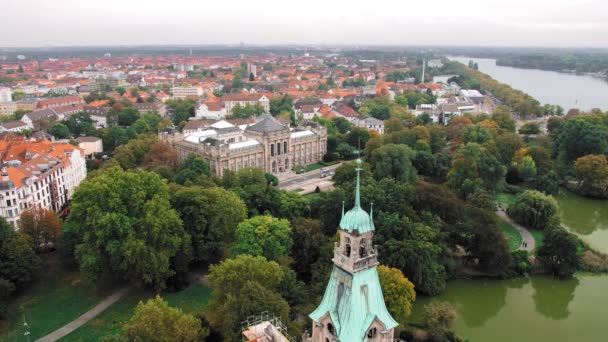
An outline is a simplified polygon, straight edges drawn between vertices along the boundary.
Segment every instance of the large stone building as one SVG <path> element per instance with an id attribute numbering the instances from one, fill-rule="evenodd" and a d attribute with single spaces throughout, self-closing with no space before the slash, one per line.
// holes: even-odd
<path id="1" fill-rule="evenodd" d="M 394 338 L 394 329 L 398 324 L 387 310 L 384 299 L 376 267 L 379 263 L 377 249 L 372 245 L 374 228 L 373 211 L 369 214 L 361 207 L 360 198 L 360 184 L 359 173 L 361 169 L 361 160 L 357 159 L 356 164 L 357 176 L 354 207 L 345 214 L 343 207 L 341 220 L 339 226 L 339 242 L 335 245 L 333 261 L 334 266 L 323 298 L 317 309 L 308 316 L 313 320 L 312 335 L 304 335 L 304 342 L 318 342 L 337 341 L 350 342 L 365 341 L 392 342 Z"/>
<path id="2" fill-rule="evenodd" d="M 269 173 L 278 174 L 288 171 L 294 166 L 313 164 L 321 160 L 327 149 L 327 134 L 325 128 L 313 122 L 308 122 L 294 129 L 282 124 L 270 115 L 266 114 L 258 117 L 255 123 L 236 126 L 226 121 L 216 121 L 204 129 L 187 134 L 183 134 L 172 131 L 165 131 L 160 133 L 160 138 L 169 143 L 177 150 L 179 158 L 184 159 L 188 154 L 193 153 L 202 157 L 208 164 L 212 172 L 219 177 L 223 176 L 224 170 L 236 171 L 245 167 L 258 167 Z"/>

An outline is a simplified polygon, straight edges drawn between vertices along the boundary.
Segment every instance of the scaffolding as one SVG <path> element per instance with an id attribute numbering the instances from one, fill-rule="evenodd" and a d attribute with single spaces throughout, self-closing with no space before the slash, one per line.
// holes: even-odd
<path id="1" fill-rule="evenodd" d="M 287 330 L 280 317 L 275 316 L 268 313 L 268 311 L 264 311 L 259 315 L 255 315 L 249 316 L 246 320 L 241 322 L 241 330 L 243 334 L 243 341 L 246 341 L 244 333 L 251 328 L 262 324 L 267 322 L 275 328 L 277 332 L 284 336 L 287 341 L 292 342 L 296 342 L 296 339 L 291 337 L 288 333 Z M 266 337 L 270 338 L 273 336 L 257 336 L 260 337 Z"/>

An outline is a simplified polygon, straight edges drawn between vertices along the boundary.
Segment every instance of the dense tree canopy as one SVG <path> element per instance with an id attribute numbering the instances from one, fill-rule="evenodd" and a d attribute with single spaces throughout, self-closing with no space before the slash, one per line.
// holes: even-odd
<path id="1" fill-rule="evenodd" d="M 558 209 L 557 203 L 553 197 L 549 195 L 545 195 L 537 191 L 532 190 L 528 190 L 518 195 L 515 203 L 509 206 L 508 213 L 514 220 L 528 227 L 542 230 L 552 226 L 559 222 Z"/>
<path id="2" fill-rule="evenodd" d="M 191 315 L 184 313 L 179 309 L 170 307 L 167 302 L 157 295 L 155 299 L 150 299 L 145 303 L 140 301 L 135 309 L 134 314 L 127 323 L 123 326 L 123 330 L 126 336 L 129 341 L 140 341 L 161 342 L 178 340 L 184 342 L 197 342 L 205 339 L 209 332 L 206 330 L 202 329 L 200 320 Z"/>
<path id="3" fill-rule="evenodd" d="M 247 254 L 255 256 L 263 256 L 269 260 L 276 260 L 280 257 L 289 253 L 293 244 L 291 233 L 291 227 L 289 221 L 282 219 L 278 219 L 268 215 L 257 216 L 242 222 L 238 225 L 236 232 L 236 239 L 232 249 L 233 255 L 243 254 Z"/>
<path id="4" fill-rule="evenodd" d="M 190 255 L 190 237 L 183 229 L 181 220 L 175 210 L 170 207 L 167 186 L 156 174 L 143 171 L 132 172 L 113 168 L 104 171 L 82 183 L 74 194 L 69 220 L 77 224 L 81 243 L 76 246 L 76 255 L 82 271 L 94 278 L 104 274 L 112 274 L 126 279 L 134 283 L 150 285 L 160 289 L 164 288 L 168 278 L 177 273 L 172 267 L 172 259 L 179 254 Z"/>
<path id="5" fill-rule="evenodd" d="M 578 181 L 578 191 L 582 194 L 593 197 L 602 198 L 608 198 L 608 163 L 605 155 L 587 155 L 576 159 L 574 165 L 574 169 L 577 181 Z"/>
<path id="6" fill-rule="evenodd" d="M 242 200 L 233 193 L 222 188 L 216 187 L 209 188 L 195 187 L 185 187 L 171 194 L 171 205 L 179 213 L 184 225 L 184 230 L 190 235 L 191 239 L 194 260 L 209 263 L 217 262 L 227 255 L 228 248 L 235 238 L 237 225 L 246 218 L 246 207 Z"/>

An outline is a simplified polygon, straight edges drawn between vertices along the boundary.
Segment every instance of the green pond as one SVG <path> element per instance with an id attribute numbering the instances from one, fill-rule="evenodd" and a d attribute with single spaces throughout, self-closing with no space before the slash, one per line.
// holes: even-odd
<path id="1" fill-rule="evenodd" d="M 449 282 L 446 291 L 441 295 L 430 298 L 418 298 L 414 304 L 411 321 L 420 322 L 424 305 L 432 301 L 448 301 L 457 308 L 457 317 L 453 327 L 457 333 L 473 342 L 482 341 L 503 342 L 574 341 L 608 341 L 608 276 L 598 276 L 578 273 L 575 278 L 565 281 L 559 281 L 547 276 L 538 276 L 505 280 L 457 280 Z"/>
<path id="2" fill-rule="evenodd" d="M 563 225 L 569 230 L 577 235 L 594 249 L 604 253 L 608 253 L 608 200 L 596 200 L 583 197 L 568 191 L 563 190 L 555 197 L 559 204 L 560 217 Z"/>

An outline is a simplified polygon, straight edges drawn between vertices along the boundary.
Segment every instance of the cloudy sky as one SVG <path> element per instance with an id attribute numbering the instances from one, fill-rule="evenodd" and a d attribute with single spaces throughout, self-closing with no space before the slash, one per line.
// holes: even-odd
<path id="1" fill-rule="evenodd" d="M 202 44 L 283 44 L 290 43 L 313 44 L 433 45 L 608 47 L 608 0 L 602 0 L 375 0 L 257 0 L 105 0 L 101 1 L 63 0 L 0 0 L 0 47 L 38 46 L 110 45 Z"/>

